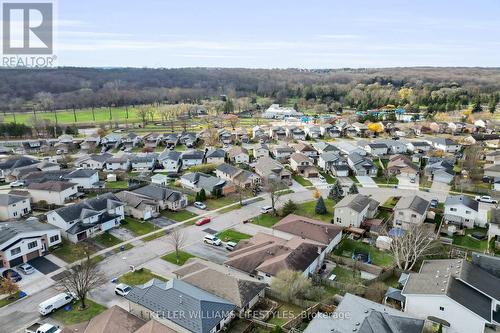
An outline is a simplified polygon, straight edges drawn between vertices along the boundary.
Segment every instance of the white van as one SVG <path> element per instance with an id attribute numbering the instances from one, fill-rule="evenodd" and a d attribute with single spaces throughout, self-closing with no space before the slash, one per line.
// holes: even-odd
<path id="1" fill-rule="evenodd" d="M 261 208 L 261 213 L 264 214 L 271 212 L 273 210 L 272 206 L 264 206 L 262 207 Z"/>
<path id="2" fill-rule="evenodd" d="M 56 311 L 58 309 L 70 303 L 74 300 L 74 296 L 69 293 L 61 293 L 39 304 L 39 313 L 42 315 L 46 315 Z"/>
<path id="3" fill-rule="evenodd" d="M 218 246 L 222 245 L 222 243 L 220 239 L 215 236 L 211 235 L 206 235 L 204 238 L 204 242 L 208 244 Z"/>

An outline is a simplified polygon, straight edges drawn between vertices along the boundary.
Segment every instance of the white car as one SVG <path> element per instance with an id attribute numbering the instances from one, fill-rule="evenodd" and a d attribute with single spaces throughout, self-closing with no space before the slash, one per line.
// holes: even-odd
<path id="1" fill-rule="evenodd" d="M 116 295 L 125 296 L 131 291 L 131 287 L 130 286 L 126 284 L 121 283 L 117 285 L 114 290 Z"/>
<path id="2" fill-rule="evenodd" d="M 325 182 L 325 177 L 321 175 L 318 176 L 318 177 L 321 182 Z"/>
<path id="3" fill-rule="evenodd" d="M 476 201 L 486 203 L 496 204 L 499 202 L 496 200 L 491 198 L 491 196 L 487 196 L 485 195 L 483 196 L 476 196 L 475 199 Z"/>
<path id="4" fill-rule="evenodd" d="M 265 206 L 261 207 L 261 213 L 264 214 L 271 212 L 273 210 L 272 207 L 273 206 Z"/>
<path id="5" fill-rule="evenodd" d="M 196 208 L 200 209 L 205 210 L 207 207 L 204 203 L 200 202 L 194 202 L 194 204 L 193 204 Z"/>
<path id="6" fill-rule="evenodd" d="M 222 241 L 218 238 L 216 236 L 210 235 L 206 235 L 204 238 L 204 243 L 216 246 L 220 246 L 222 245 Z"/>
<path id="7" fill-rule="evenodd" d="M 17 267 L 18 270 L 24 274 L 27 275 L 31 274 L 35 272 L 35 270 L 30 264 L 26 263 L 23 264 Z"/>
<path id="8" fill-rule="evenodd" d="M 234 249 L 237 245 L 237 243 L 233 242 L 229 241 L 231 242 L 227 242 L 225 248 L 229 251 L 233 251 Z"/>
<path id="9" fill-rule="evenodd" d="M 24 186 L 25 185 L 24 181 L 15 181 L 9 184 L 11 188 L 20 187 Z"/>

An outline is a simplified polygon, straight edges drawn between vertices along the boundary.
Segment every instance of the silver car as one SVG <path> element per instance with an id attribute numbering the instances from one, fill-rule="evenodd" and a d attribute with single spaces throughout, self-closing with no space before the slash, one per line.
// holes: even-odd
<path id="1" fill-rule="evenodd" d="M 24 274 L 27 275 L 31 274 L 35 272 L 35 270 L 30 264 L 26 263 L 23 264 L 17 267 L 18 270 Z"/>

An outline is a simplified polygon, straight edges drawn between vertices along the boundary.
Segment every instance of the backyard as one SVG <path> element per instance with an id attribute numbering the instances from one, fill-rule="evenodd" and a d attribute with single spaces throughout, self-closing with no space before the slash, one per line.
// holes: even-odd
<path id="1" fill-rule="evenodd" d="M 394 261 L 393 256 L 389 253 L 380 251 L 373 246 L 357 241 L 351 239 L 345 238 L 341 242 L 337 248 L 334 252 L 335 255 L 342 256 L 350 258 L 352 257 L 353 251 L 357 250 L 365 253 L 369 253 L 373 264 L 374 265 L 385 267 L 391 267 Z"/>
<path id="2" fill-rule="evenodd" d="M 472 233 L 478 233 L 483 235 L 487 235 L 487 229 L 477 227 L 473 229 L 465 229 L 465 235 L 453 235 L 453 245 L 464 247 L 469 249 L 474 250 L 484 251 L 488 249 L 488 243 L 487 238 L 480 240 L 472 237 Z"/>
<path id="3" fill-rule="evenodd" d="M 128 181 L 116 181 L 112 182 L 107 182 L 105 183 L 105 187 L 108 189 L 127 189 L 128 187 Z"/>
<path id="4" fill-rule="evenodd" d="M 280 302 L 280 305 L 276 311 L 270 318 L 267 322 L 275 325 L 282 326 L 291 319 L 300 314 L 303 310 L 303 309 L 293 304 L 289 303 L 284 303 Z"/>

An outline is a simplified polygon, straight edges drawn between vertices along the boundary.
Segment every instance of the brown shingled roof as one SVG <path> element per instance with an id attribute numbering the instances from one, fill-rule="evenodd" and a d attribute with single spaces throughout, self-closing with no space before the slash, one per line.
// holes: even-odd
<path id="1" fill-rule="evenodd" d="M 299 237 L 309 239 L 328 246 L 332 240 L 343 231 L 341 227 L 298 215 L 290 214 L 281 220 L 271 228 L 288 233 Z"/>

